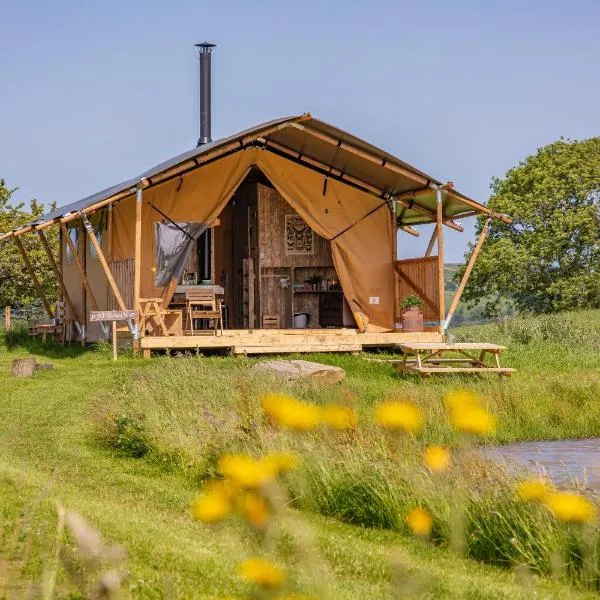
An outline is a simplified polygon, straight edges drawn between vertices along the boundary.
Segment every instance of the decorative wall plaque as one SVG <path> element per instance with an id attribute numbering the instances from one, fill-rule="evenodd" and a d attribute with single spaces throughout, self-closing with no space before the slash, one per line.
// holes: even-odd
<path id="1" fill-rule="evenodd" d="M 299 215 L 295 214 L 287 214 L 285 217 L 285 251 L 286 255 L 313 254 L 314 242 L 314 238 L 313 231 Z"/>

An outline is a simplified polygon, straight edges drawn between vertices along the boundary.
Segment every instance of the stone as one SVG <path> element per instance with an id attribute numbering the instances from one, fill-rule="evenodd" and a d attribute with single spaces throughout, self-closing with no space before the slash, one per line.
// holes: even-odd
<path id="1" fill-rule="evenodd" d="M 257 363 L 253 366 L 253 370 L 261 372 L 273 374 L 289 380 L 310 379 L 323 383 L 330 384 L 337 383 L 345 378 L 346 374 L 344 368 L 303 360 L 268 360 Z"/>
<path id="2" fill-rule="evenodd" d="M 35 358 L 25 358 L 21 359 L 16 359 L 12 361 L 11 366 L 11 372 L 13 376 L 18 377 L 28 377 L 33 375 L 36 369 L 36 362 Z"/>
<path id="3" fill-rule="evenodd" d="M 21 359 L 14 359 L 11 364 L 11 372 L 14 377 L 29 377 L 33 375 L 36 372 L 34 371 L 52 369 L 54 364 L 48 363 L 37 363 L 35 358 L 25 358 Z"/>

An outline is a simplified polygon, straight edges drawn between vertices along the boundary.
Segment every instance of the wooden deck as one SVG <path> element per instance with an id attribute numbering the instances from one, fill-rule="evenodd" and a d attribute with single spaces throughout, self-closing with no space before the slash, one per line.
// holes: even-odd
<path id="1" fill-rule="evenodd" d="M 170 349 L 227 350 L 237 355 L 321 352 L 359 352 L 365 347 L 398 347 L 401 343 L 412 342 L 442 342 L 442 335 L 436 331 L 430 331 L 414 333 L 405 333 L 398 331 L 377 333 L 377 332 L 360 333 L 354 329 L 256 329 L 252 330 L 225 330 L 222 335 L 204 335 L 157 337 L 147 336 L 140 339 L 145 358 L 150 358 L 151 350 Z"/>

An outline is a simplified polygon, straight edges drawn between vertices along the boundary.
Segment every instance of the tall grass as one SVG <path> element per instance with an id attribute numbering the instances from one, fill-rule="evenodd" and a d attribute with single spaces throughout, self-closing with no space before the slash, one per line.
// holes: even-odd
<path id="1" fill-rule="evenodd" d="M 347 383 L 326 387 L 312 383 L 289 383 L 257 374 L 249 368 L 253 361 L 214 359 L 161 359 L 137 375 L 118 397 L 101 399 L 98 410 L 103 441 L 134 457 L 142 447 L 147 460 L 175 469 L 198 481 L 215 476 L 218 457 L 228 453 L 243 453 L 257 456 L 280 449 L 296 451 L 303 456 L 303 467 L 287 481 L 295 506 L 357 525 L 408 532 L 405 516 L 414 506 L 425 505 L 435 518 L 434 542 L 485 562 L 507 566 L 522 565 L 538 573 L 550 573 L 556 556 L 569 567 L 569 577 L 577 583 L 581 578 L 581 556 L 586 543 L 582 532 L 556 522 L 544 509 L 526 506 L 515 498 L 513 477 L 497 466 L 482 463 L 448 425 L 441 400 L 449 384 L 440 383 L 424 386 L 411 382 L 398 387 L 398 382 L 383 364 L 360 361 L 353 373 L 351 359 L 323 359 L 345 364 L 349 372 Z M 268 391 L 283 391 L 315 404 L 336 403 L 354 407 L 362 424 L 357 432 L 335 433 L 318 430 L 296 438 L 269 426 L 260 407 L 259 396 Z M 415 438 L 394 436 L 382 431 L 372 422 L 372 405 L 391 396 L 407 397 L 420 406 L 427 416 L 427 428 Z M 473 384 L 481 390 L 496 390 L 489 405 L 502 421 L 516 421 L 522 432 L 536 424 L 534 412 L 528 413 L 526 389 L 521 391 L 524 400 L 522 416 L 504 382 Z M 449 475 L 434 477 L 423 467 L 421 457 L 425 444 L 441 443 L 455 448 L 454 466 Z M 456 541 L 456 526 L 460 520 L 461 542 Z"/>

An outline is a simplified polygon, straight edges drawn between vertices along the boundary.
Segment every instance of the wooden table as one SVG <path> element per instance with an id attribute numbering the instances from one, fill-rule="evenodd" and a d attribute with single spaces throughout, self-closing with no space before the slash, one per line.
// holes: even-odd
<path id="1" fill-rule="evenodd" d="M 443 373 L 495 373 L 501 375 L 509 376 L 516 370 L 512 368 L 500 367 L 500 353 L 506 348 L 495 344 L 483 343 L 461 343 L 425 342 L 423 343 L 402 343 L 398 345 L 404 356 L 402 360 L 391 361 L 394 367 L 400 371 L 417 373 L 421 376 Z M 491 359 L 493 363 L 487 362 L 487 359 Z M 453 355 L 448 357 L 447 353 Z"/>
<path id="2" fill-rule="evenodd" d="M 215 291 L 215 295 L 219 296 L 224 296 L 224 289 L 222 286 L 214 284 L 202 284 L 186 285 L 182 284 L 177 286 L 175 290 L 175 295 L 182 294 L 189 290 L 200 289 L 212 289 Z"/>

